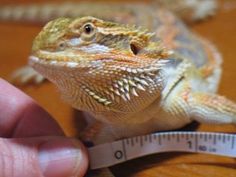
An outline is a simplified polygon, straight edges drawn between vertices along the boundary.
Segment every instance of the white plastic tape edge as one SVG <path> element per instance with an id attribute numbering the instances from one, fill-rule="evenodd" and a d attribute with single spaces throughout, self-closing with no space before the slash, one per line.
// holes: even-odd
<path id="1" fill-rule="evenodd" d="M 142 136 L 134 137 L 95 146 L 88 149 L 90 158 L 90 169 L 97 169 L 111 166 L 120 163 L 133 159 L 147 155 L 156 153 L 167 152 L 186 152 L 205 153 L 232 157 L 236 157 L 236 135 L 233 134 L 221 133 L 195 132 L 166 132 L 162 133 L 158 133 L 150 134 Z"/>

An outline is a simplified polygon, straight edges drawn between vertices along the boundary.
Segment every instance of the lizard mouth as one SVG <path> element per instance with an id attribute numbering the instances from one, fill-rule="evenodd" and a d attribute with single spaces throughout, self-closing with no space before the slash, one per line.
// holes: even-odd
<path id="1" fill-rule="evenodd" d="M 31 66 L 38 65 L 45 65 L 59 67 L 64 67 L 66 66 L 70 68 L 76 68 L 79 64 L 78 62 L 72 61 L 65 61 L 51 60 L 43 58 L 40 58 L 36 56 L 32 55 L 29 58 L 29 63 Z"/>
<path id="2" fill-rule="evenodd" d="M 29 63 L 31 66 L 35 66 L 35 65 L 39 66 L 40 65 L 49 67 L 50 66 L 54 68 L 56 67 L 60 67 L 75 68 L 79 65 L 82 66 L 87 63 L 87 61 L 82 59 L 84 57 L 78 57 L 80 56 L 76 53 L 72 51 L 63 51 L 55 52 L 45 51 L 41 50 L 36 53 L 32 53 L 32 54 L 29 58 Z"/>

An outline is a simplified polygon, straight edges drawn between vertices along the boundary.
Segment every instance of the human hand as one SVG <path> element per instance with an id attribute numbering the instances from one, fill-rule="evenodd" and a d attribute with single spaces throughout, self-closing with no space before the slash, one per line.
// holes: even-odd
<path id="1" fill-rule="evenodd" d="M 52 118 L 29 97 L 0 78 L 0 177 L 67 177 L 74 176 L 79 177 L 85 174 L 88 164 L 88 160 L 85 148 L 78 140 L 65 137 L 62 130 Z"/>

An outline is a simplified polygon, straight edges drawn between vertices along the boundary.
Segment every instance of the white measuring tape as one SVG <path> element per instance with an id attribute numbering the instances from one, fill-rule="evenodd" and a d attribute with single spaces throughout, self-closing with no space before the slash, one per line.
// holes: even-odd
<path id="1" fill-rule="evenodd" d="M 151 154 L 165 152 L 189 152 L 204 153 L 220 155 L 234 157 L 236 157 L 236 134 L 217 133 L 197 132 L 166 132 L 164 133 L 157 133 L 125 139 L 95 146 L 88 149 L 90 158 L 90 168 L 95 169 L 107 167 L 123 162 L 136 158 Z"/>

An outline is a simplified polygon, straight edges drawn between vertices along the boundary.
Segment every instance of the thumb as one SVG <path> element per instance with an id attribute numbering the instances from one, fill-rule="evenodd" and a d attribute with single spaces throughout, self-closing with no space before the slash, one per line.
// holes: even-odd
<path id="1" fill-rule="evenodd" d="M 3 177 L 63 177 L 77 176 L 80 177 L 84 175 L 86 171 L 88 165 L 88 161 L 85 148 L 78 140 L 62 137 L 36 137 L 38 138 L 12 139 L 8 139 L 0 138 L 0 176 Z"/>

